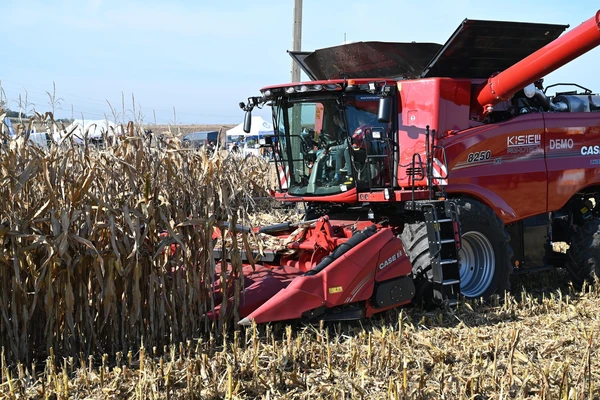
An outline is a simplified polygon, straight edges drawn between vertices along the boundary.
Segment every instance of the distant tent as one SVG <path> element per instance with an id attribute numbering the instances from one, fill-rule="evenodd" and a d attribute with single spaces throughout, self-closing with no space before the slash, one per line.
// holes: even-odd
<path id="1" fill-rule="evenodd" d="M 251 131 L 248 133 L 244 132 L 242 123 L 226 131 L 226 135 L 229 137 L 250 136 L 259 136 L 257 137 L 265 136 L 274 135 L 274 131 L 273 126 L 270 122 L 265 121 L 262 117 L 258 116 L 253 116 L 251 122 Z"/>
<path id="2" fill-rule="evenodd" d="M 78 143 L 83 143 L 87 135 L 87 140 L 98 140 L 104 137 L 119 136 L 122 134 L 121 126 L 111 121 L 105 119 L 101 120 L 79 120 L 75 119 L 69 126 L 65 128 L 65 131 L 55 131 L 53 134 L 54 141 L 58 142 L 69 133 L 73 132 L 71 137 Z"/>

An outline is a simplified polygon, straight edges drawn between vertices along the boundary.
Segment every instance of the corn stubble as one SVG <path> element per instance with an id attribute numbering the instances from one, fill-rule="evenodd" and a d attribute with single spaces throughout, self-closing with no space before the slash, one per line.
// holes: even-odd
<path id="1" fill-rule="evenodd" d="M 59 360 L 52 354 L 38 371 L 19 364 L 14 368 L 3 367 L 0 397 L 15 398 L 49 398 L 222 399 L 286 399 L 511 399 L 590 399 L 600 397 L 597 351 L 598 314 L 600 291 L 589 287 L 584 293 L 555 294 L 535 297 L 523 292 L 519 300 L 507 295 L 496 308 L 467 301 L 456 308 L 426 313 L 413 309 L 389 312 L 385 316 L 368 321 L 293 327 L 277 324 L 265 327 L 253 326 L 218 337 L 212 335 L 159 348 L 142 347 L 138 352 L 117 352 L 112 362 L 107 355 L 96 358 L 79 357 L 79 364 L 69 357 Z"/>
<path id="2" fill-rule="evenodd" d="M 2 152 L 2 227 L 0 231 L 0 398 L 185 399 L 203 398 L 374 399 L 503 399 L 507 398 L 584 399 L 600 397 L 598 346 L 600 292 L 595 285 L 578 292 L 563 284 L 555 291 L 524 291 L 489 305 L 463 301 L 457 308 L 425 312 L 415 309 L 394 310 L 369 321 L 288 326 L 280 324 L 229 331 L 225 320 L 209 325 L 202 317 L 211 306 L 207 291 L 215 266 L 212 256 L 211 230 L 225 219 L 235 224 L 261 221 L 260 217 L 246 215 L 252 198 L 263 184 L 261 164 L 246 165 L 223 154 L 208 159 L 205 153 L 181 151 L 176 142 L 161 150 L 144 143 L 131 127 L 128 137 L 104 151 L 65 144 L 46 153 L 16 141 Z M 240 268 L 239 248 L 264 245 L 256 238 L 223 235 L 236 271 Z M 177 245 L 173 256 L 167 251 L 173 243 Z"/>

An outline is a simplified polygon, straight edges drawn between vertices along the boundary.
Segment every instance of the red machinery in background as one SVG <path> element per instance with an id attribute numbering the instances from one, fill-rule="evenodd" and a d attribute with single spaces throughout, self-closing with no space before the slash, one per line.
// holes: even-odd
<path id="1" fill-rule="evenodd" d="M 268 251 L 255 269 L 245 266 L 246 288 L 242 296 L 241 323 L 297 319 L 357 319 L 407 303 L 454 303 L 461 295 L 481 299 L 509 289 L 511 272 L 550 266 L 567 266 L 577 284 L 600 274 L 600 96 L 578 85 L 568 84 L 552 95 L 543 86 L 542 77 L 600 44 L 600 12 L 560 37 L 567 25 L 465 20 L 445 44 L 361 42 L 303 53 L 290 53 L 313 81 L 264 87 L 260 95 L 240 104 L 249 117 L 253 107 L 271 106 L 276 135 L 264 144 L 273 148 L 282 186 L 275 196 L 285 202 L 305 202 L 308 212 L 300 225 L 280 224 L 261 228 L 260 232 L 285 238 L 284 251 Z M 566 257 L 551 250 L 553 241 L 565 241 L 571 246 Z"/>

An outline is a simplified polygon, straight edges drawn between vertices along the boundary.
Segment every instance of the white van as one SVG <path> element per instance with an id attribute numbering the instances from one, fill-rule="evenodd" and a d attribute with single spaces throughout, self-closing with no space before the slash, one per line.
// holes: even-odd
<path id="1" fill-rule="evenodd" d="M 48 148 L 51 139 L 47 133 L 43 131 L 39 133 L 34 126 L 31 130 L 29 133 L 29 142 L 34 144 L 39 147 L 44 148 Z M 15 130 L 9 118 L 5 117 L 4 121 L 2 123 L 2 133 L 6 136 L 11 139 L 15 137 Z M 6 138 L 2 141 L 6 142 Z"/>

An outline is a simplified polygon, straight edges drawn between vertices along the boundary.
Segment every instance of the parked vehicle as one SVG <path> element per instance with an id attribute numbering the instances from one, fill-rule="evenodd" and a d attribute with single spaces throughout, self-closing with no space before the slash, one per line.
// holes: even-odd
<path id="1" fill-rule="evenodd" d="M 28 131 L 22 132 L 23 135 L 27 135 L 29 144 L 30 142 L 42 148 L 48 148 L 51 142 L 52 142 L 52 138 L 44 131 L 38 131 L 34 126 Z M 9 139 L 15 138 L 16 132 L 14 127 L 11 121 L 7 116 L 1 125 L 2 129 L 2 132 L 5 137 L 2 139 L 2 143 L 6 144 Z"/>
<path id="2" fill-rule="evenodd" d="M 209 141 L 215 146 L 218 142 L 218 131 L 201 131 L 187 134 L 183 136 L 182 141 L 183 146 L 189 148 L 198 148 L 206 146 Z"/>

